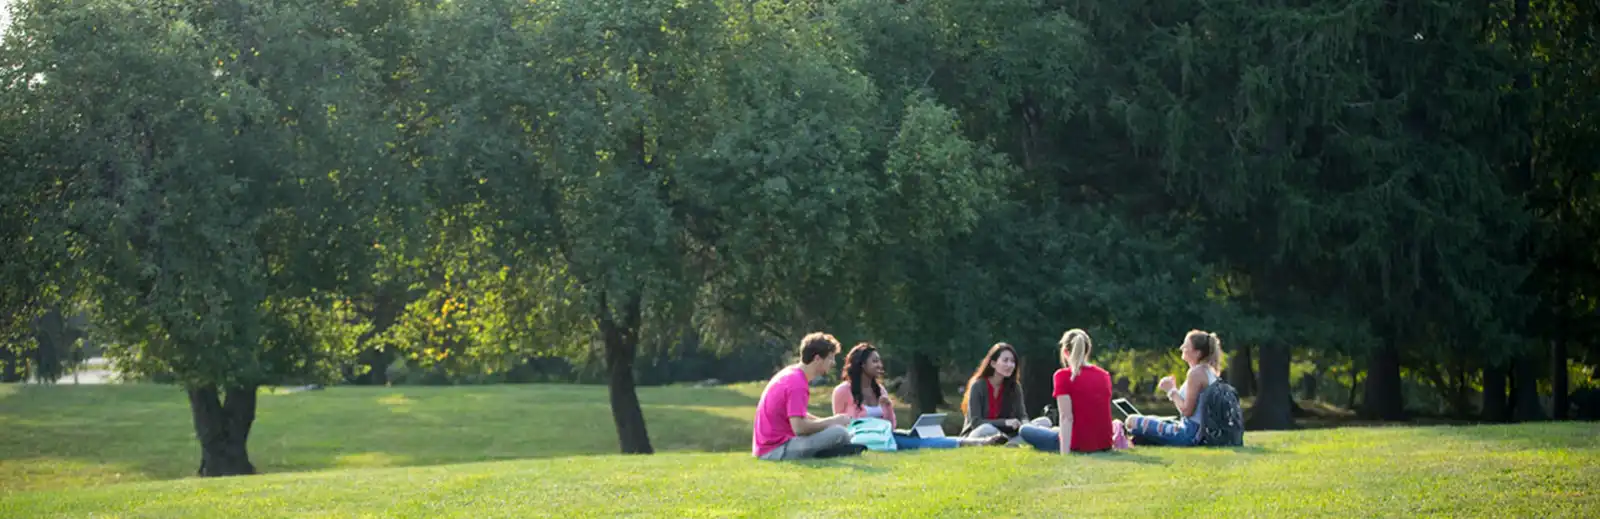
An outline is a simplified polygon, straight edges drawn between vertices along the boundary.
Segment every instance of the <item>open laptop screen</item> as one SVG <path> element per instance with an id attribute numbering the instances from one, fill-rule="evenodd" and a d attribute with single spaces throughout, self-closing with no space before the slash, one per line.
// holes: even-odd
<path id="1" fill-rule="evenodd" d="M 1116 399 L 1112 401 L 1112 406 L 1125 416 L 1137 415 L 1141 413 L 1126 399 Z"/>

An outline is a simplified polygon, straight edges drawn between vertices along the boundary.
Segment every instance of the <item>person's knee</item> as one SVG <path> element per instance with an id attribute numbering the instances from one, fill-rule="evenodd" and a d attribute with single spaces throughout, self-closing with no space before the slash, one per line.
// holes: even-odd
<path id="1" fill-rule="evenodd" d="M 1058 445 L 1058 439 L 1059 430 L 1047 427 L 1038 426 L 1031 424 L 1026 424 L 1019 431 L 1019 437 L 1026 443 L 1036 448 L 1043 450 L 1049 450 L 1054 446 Z"/>
<path id="2" fill-rule="evenodd" d="M 830 445 L 844 443 L 849 440 L 849 436 L 848 431 L 845 427 L 837 425 L 833 425 L 826 428 L 818 434 L 819 438 L 825 444 Z"/>
<path id="3" fill-rule="evenodd" d="M 986 437 L 1001 433 L 997 428 L 990 424 L 982 424 L 971 431 L 968 435 L 970 437 Z"/>
<path id="4" fill-rule="evenodd" d="M 1019 436 L 1023 438 L 1031 443 L 1050 436 L 1055 433 L 1050 428 L 1031 424 L 1026 424 L 1019 429 Z"/>

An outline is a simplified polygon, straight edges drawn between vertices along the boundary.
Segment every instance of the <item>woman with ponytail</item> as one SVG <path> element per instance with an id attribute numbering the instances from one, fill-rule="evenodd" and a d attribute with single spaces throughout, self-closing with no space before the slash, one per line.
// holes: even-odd
<path id="1" fill-rule="evenodd" d="M 1059 342 L 1063 368 L 1055 372 L 1053 379 L 1053 396 L 1060 414 L 1059 427 L 1050 428 L 1028 424 L 1021 428 L 1020 435 L 1023 440 L 1038 449 L 1065 454 L 1069 452 L 1093 452 L 1109 450 L 1113 445 L 1113 433 L 1111 411 L 1112 384 L 1110 374 L 1101 368 L 1089 363 L 1092 345 L 1089 335 L 1081 329 L 1073 329 L 1064 333 Z"/>
<path id="2" fill-rule="evenodd" d="M 1198 404 L 1199 396 L 1204 389 L 1219 379 L 1223 358 L 1221 342 L 1216 334 L 1199 330 L 1191 330 L 1186 335 L 1180 350 L 1182 358 L 1189 366 L 1185 381 L 1180 389 L 1172 376 L 1163 377 L 1158 384 L 1158 390 L 1177 406 L 1181 416 L 1175 420 L 1136 415 L 1127 418 L 1127 432 L 1144 443 L 1178 446 L 1192 446 L 1198 444 L 1204 410 Z"/>

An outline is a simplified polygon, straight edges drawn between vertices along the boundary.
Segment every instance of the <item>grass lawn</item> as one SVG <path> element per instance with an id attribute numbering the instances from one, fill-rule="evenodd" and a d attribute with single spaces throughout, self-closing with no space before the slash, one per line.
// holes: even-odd
<path id="1" fill-rule="evenodd" d="M 859 458 L 783 464 L 753 461 L 747 452 L 756 385 L 719 388 L 646 388 L 640 393 L 658 456 L 618 456 L 604 387 L 532 386 L 357 388 L 262 396 L 250 446 L 253 461 L 268 475 L 205 480 L 190 478 L 198 459 L 186 402 L 174 388 L 154 386 L 64 386 L 52 388 L 0 387 L 0 517 L 515 517 L 548 516 L 786 517 L 899 516 L 1109 516 L 1243 513 L 1247 515 L 1585 517 L 1600 509 L 1600 423 L 1575 423 L 1456 427 L 1380 427 L 1249 433 L 1245 449 L 1140 448 L 1123 453 L 1062 458 L 1025 449 L 983 448 L 867 455 Z"/>

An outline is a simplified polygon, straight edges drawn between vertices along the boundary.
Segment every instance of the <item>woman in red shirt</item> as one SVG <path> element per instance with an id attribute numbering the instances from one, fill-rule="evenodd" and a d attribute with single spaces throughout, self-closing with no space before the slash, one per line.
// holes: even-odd
<path id="1" fill-rule="evenodd" d="M 1066 332 L 1059 341 L 1063 368 L 1054 373 L 1052 393 L 1060 413 L 1060 427 L 1045 427 L 1025 424 L 1020 431 L 1021 439 L 1041 450 L 1062 452 L 1095 452 L 1109 450 L 1113 447 L 1113 431 L 1110 405 L 1112 390 L 1111 375 L 1100 367 L 1087 363 L 1093 345 L 1087 333 L 1080 329 L 1073 329 Z"/>

